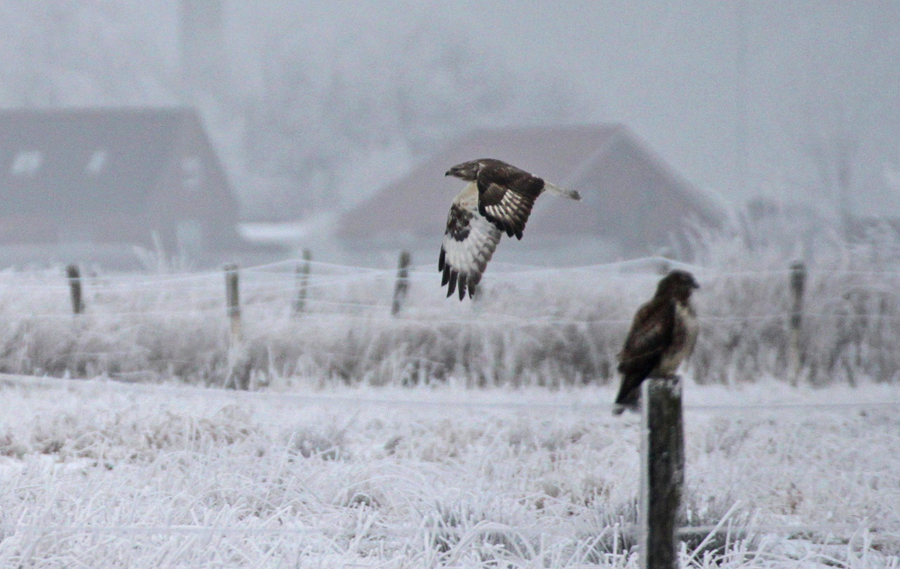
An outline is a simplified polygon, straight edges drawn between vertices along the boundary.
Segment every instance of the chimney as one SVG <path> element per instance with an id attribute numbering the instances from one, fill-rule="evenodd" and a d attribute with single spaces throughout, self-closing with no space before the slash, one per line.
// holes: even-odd
<path id="1" fill-rule="evenodd" d="M 224 0 L 180 0 L 180 41 L 182 94 L 186 102 L 194 101 L 199 94 L 221 93 L 226 81 L 226 75 L 224 45 Z"/>

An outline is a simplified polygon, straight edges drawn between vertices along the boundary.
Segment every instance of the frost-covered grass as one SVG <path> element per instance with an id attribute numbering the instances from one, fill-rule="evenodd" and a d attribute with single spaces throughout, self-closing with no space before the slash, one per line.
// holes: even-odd
<path id="1" fill-rule="evenodd" d="M 613 389 L 602 387 L 470 390 L 453 384 L 428 388 L 317 387 L 318 381 L 275 382 L 268 391 L 251 393 L 174 385 L 122 385 L 99 381 L 45 382 L 0 378 L 0 566 L 247 567 L 636 567 L 629 526 L 635 522 L 638 462 L 636 417 L 613 418 L 608 411 Z M 793 388 L 770 380 L 732 388 L 686 385 L 687 524 L 703 527 L 721 522 L 732 533 L 700 543 L 705 534 L 690 538 L 683 548 L 683 562 L 696 567 L 900 566 L 900 421 L 896 408 L 877 405 L 898 400 L 893 386 L 867 384 L 861 387 Z M 860 403 L 829 408 L 766 407 L 770 403 Z"/>
<path id="2" fill-rule="evenodd" d="M 218 272 L 86 276 L 84 282 L 85 314 L 73 318 L 62 270 L 0 272 L 0 372 L 77 377 L 107 376 L 128 381 L 157 381 L 174 378 L 194 384 L 256 387 L 296 376 L 318 377 L 324 383 L 376 385 L 416 385 L 460 379 L 473 386 L 544 386 L 615 382 L 615 360 L 635 309 L 652 295 L 663 259 L 564 269 L 492 265 L 484 280 L 483 297 L 475 302 L 444 298 L 436 269 L 427 265 L 412 272 L 409 298 L 397 318 L 390 315 L 395 272 L 314 263 L 303 314 L 292 313 L 298 288 L 292 261 L 241 271 L 243 342 L 232 346 L 226 315 L 224 277 Z M 729 384 L 751 381 L 762 375 L 817 385 L 866 381 L 895 382 L 900 372 L 900 264 L 878 259 L 872 250 L 844 249 L 809 266 L 801 342 L 804 354 L 799 377 L 789 371 L 790 278 L 787 260 L 742 256 L 744 249 L 722 245 L 714 255 L 690 267 L 703 285 L 695 300 L 703 325 L 690 370 L 698 382 Z"/>

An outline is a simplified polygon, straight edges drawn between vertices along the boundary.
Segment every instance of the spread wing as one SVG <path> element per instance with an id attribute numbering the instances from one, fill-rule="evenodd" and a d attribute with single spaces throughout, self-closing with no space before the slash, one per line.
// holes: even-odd
<path id="1" fill-rule="evenodd" d="M 543 180 L 515 167 L 497 160 L 489 160 L 482 168 L 478 175 L 478 211 L 499 229 L 507 233 L 510 237 L 514 235 L 520 240 L 535 201 L 544 189 Z"/>
<path id="2" fill-rule="evenodd" d="M 470 183 L 455 199 L 451 206 L 439 257 L 438 270 L 442 272 L 442 286 L 449 285 L 447 296 L 451 296 L 458 286 L 460 300 L 464 299 L 467 291 L 471 299 L 502 234 L 498 228 L 479 213 L 477 189 L 475 183 Z"/>
<path id="3" fill-rule="evenodd" d="M 641 376 L 641 380 L 647 377 L 660 362 L 665 351 L 672 343 L 675 320 L 674 307 L 673 303 L 655 299 L 641 307 L 636 314 L 622 350 L 619 355 L 619 372 L 627 376 Z"/>

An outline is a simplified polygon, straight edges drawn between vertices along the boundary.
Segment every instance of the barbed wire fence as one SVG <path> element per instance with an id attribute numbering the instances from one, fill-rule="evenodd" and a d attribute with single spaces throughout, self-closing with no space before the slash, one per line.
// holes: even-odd
<path id="1" fill-rule="evenodd" d="M 78 303 L 77 314 L 89 308 L 96 314 L 129 315 L 136 313 L 116 305 L 127 297 L 147 297 L 174 306 L 165 313 L 194 313 L 220 309 L 224 306 L 226 289 L 221 286 L 222 271 L 209 271 L 180 274 L 82 274 L 77 266 L 69 265 L 67 277 L 60 278 L 54 270 L 9 271 L 0 272 L 0 291 L 8 302 L 29 293 L 47 293 L 60 297 L 51 310 L 45 310 L 32 316 L 63 318 L 72 314 L 73 310 L 63 308 L 71 299 L 64 293 L 71 288 L 73 295 L 97 301 L 92 308 L 86 302 Z M 285 304 L 300 290 L 305 289 L 320 312 L 329 313 L 337 311 L 331 306 L 344 306 L 364 309 L 383 310 L 389 315 L 393 306 L 393 294 L 382 291 L 396 288 L 399 272 L 394 269 L 376 269 L 307 261 L 285 261 L 239 269 L 244 281 L 241 285 L 242 295 L 249 295 L 243 305 L 258 306 Z M 660 258 L 647 258 L 632 261 L 570 268 L 544 268 L 497 263 L 485 278 L 486 286 L 498 293 L 530 293 L 533 287 L 577 283 L 581 289 L 591 285 L 634 285 L 640 282 L 650 291 L 665 269 L 681 267 L 698 273 L 705 283 L 716 282 L 734 285 L 737 280 L 768 281 L 787 290 L 790 278 L 798 272 L 796 267 L 781 270 L 725 271 L 693 266 Z M 444 294 L 437 284 L 440 275 L 429 266 L 402 265 L 400 280 L 416 290 L 419 302 L 413 304 L 414 314 Z M 900 271 L 874 271 L 819 269 L 809 272 L 821 279 L 836 277 L 862 277 L 870 280 L 854 283 L 842 283 L 852 287 L 870 286 L 874 292 L 892 293 L 892 279 L 900 280 Z M 794 310 L 780 310 L 763 314 L 728 315 L 714 312 L 700 317 L 709 320 L 748 320 L 778 316 L 789 317 Z M 834 318 L 848 316 L 841 313 L 807 312 L 803 316 Z M 568 322 L 619 322 L 619 319 L 588 319 L 566 318 Z M 859 317 L 882 316 L 882 312 L 853 314 Z M 226 271 L 239 270 L 234 266 Z"/>
<path id="2" fill-rule="evenodd" d="M 693 271 L 704 286 L 697 298 L 703 331 L 690 371 L 701 382 L 731 383 L 762 374 L 818 384 L 867 378 L 893 382 L 900 374 L 900 354 L 889 348 L 900 340 L 900 272 L 846 268 L 723 271 L 652 258 L 574 268 L 547 268 L 493 263 L 476 302 L 445 299 L 435 266 L 414 265 L 402 257 L 399 270 L 352 267 L 314 261 L 308 253 L 301 259 L 224 271 L 241 286 L 223 285 L 223 271 L 176 274 L 105 275 L 88 272 L 63 277 L 56 271 L 6 271 L 0 274 L 0 316 L 12 325 L 0 342 L 7 356 L 0 356 L 0 371 L 82 377 L 93 374 L 161 378 L 170 373 L 188 381 L 244 387 L 266 381 L 262 376 L 314 373 L 346 382 L 415 383 L 462 375 L 475 384 L 609 381 L 614 377 L 614 360 L 633 312 L 651 294 L 661 273 L 678 266 Z"/>
<path id="3" fill-rule="evenodd" d="M 79 388 L 97 387 L 138 392 L 194 388 L 152 383 L 171 375 L 192 383 L 243 387 L 232 396 L 253 400 L 271 398 L 315 405 L 467 408 L 497 407 L 536 410 L 566 410 L 567 404 L 523 402 L 490 403 L 341 397 L 305 393 L 256 391 L 258 375 L 324 374 L 347 382 L 412 384 L 454 373 L 482 375 L 474 384 L 502 384 L 532 368 L 541 370 L 525 383 L 548 385 L 552 376 L 566 376 L 571 383 L 611 377 L 614 357 L 635 308 L 648 297 L 664 270 L 685 267 L 700 277 L 702 337 L 691 373 L 696 377 L 727 383 L 761 370 L 797 383 L 840 372 L 851 383 L 862 374 L 883 381 L 895 381 L 900 357 L 890 348 L 900 336 L 900 312 L 897 294 L 900 272 L 829 268 L 803 271 L 803 286 L 796 286 L 798 269 L 721 271 L 653 258 L 610 264 L 560 269 L 492 264 L 481 298 L 472 303 L 443 298 L 436 267 L 402 264 L 399 270 L 368 269 L 316 262 L 307 254 L 303 260 L 188 274 L 107 275 L 78 271 L 8 271 L 0 273 L 0 317 L 9 323 L 1 341 L 0 371 L 38 375 L 0 375 L 0 384 Z M 736 524 L 727 513 L 717 525 L 679 527 L 678 536 L 697 544 L 681 555 L 691 562 L 717 534 L 733 541 L 768 534 L 806 537 L 900 548 L 900 533 L 894 528 L 865 524 Z M 0 535 L 75 536 L 266 536 L 274 538 L 316 535 L 328 539 L 346 529 L 321 527 L 39 525 L 3 522 Z M 559 528 L 515 527 L 485 522 L 471 529 L 412 527 L 401 530 L 416 538 L 429 533 L 455 534 L 456 544 L 475 539 L 474 534 L 505 534 L 511 542 L 526 544 L 547 536 L 583 542 L 636 533 L 636 528 L 626 523 Z M 735 405 L 684 405 L 686 413 L 838 412 L 900 407 L 897 401 L 858 403 Z M 608 403 L 578 403 L 578 407 L 608 414 Z M 892 557 L 887 567 L 900 567 L 900 558 Z M 53 376 L 107 379 L 59 379 Z M 506 375 L 486 371 L 500 367 Z"/>

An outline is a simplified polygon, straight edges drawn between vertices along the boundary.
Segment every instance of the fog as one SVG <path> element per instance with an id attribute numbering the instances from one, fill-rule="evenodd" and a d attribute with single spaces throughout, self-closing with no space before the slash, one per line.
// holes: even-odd
<path id="1" fill-rule="evenodd" d="M 828 203 L 863 214 L 888 212 L 900 202 L 900 3 L 892 1 L 673 0 L 669 2 L 572 0 L 566 3 L 516 0 L 431 2 L 291 2 L 232 0 L 225 3 L 218 68 L 209 82 L 182 76 L 177 0 L 47 0 L 27 3 L 1 0 L 0 16 L 5 28 L 0 41 L 0 106 L 30 106 L 195 104 L 200 107 L 249 218 L 298 218 L 317 211 L 346 207 L 405 170 L 444 141 L 479 126 L 604 122 L 624 122 L 696 187 L 735 203 L 759 196 Z"/>

